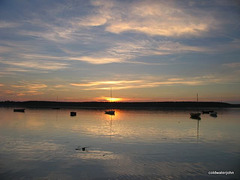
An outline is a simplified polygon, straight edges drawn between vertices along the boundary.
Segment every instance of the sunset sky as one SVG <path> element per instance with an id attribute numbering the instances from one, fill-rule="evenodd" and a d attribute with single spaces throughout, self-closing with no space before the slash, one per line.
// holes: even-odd
<path id="1" fill-rule="evenodd" d="M 240 103 L 240 1 L 228 0 L 203 0 L 199 1 L 187 0 L 176 1 L 154 0 L 88 0 L 52 0 L 48 1 L 38 0 L 0 0 L 0 101 L 11 100 L 23 101 L 28 100 L 89 101 L 103 101 L 110 97 L 110 91 L 112 87 L 114 100 L 129 101 L 195 101 L 197 92 L 201 101 L 222 101 L 234 103 Z"/>

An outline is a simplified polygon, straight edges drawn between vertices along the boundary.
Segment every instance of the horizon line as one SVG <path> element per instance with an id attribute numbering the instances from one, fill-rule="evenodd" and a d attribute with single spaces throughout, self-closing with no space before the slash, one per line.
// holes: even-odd
<path id="1" fill-rule="evenodd" d="M 23 101 L 7 100 L 3 100 L 5 101 L 0 101 L 1 102 L 48 102 L 65 103 L 178 103 L 183 102 L 200 103 L 220 103 L 233 104 L 228 102 L 222 101 L 111 101 L 113 102 L 107 101 L 64 101 L 48 100 L 27 100 Z M 238 104 L 240 104 L 239 102 Z"/>

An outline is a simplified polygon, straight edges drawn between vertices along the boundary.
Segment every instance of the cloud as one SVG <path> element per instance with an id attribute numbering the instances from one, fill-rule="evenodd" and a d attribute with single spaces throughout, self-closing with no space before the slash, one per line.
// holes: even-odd
<path id="1" fill-rule="evenodd" d="M 184 77 L 168 76 L 162 77 L 150 75 L 146 75 L 142 74 L 140 75 L 130 76 L 125 79 L 131 79 L 129 80 L 124 80 L 120 78 L 110 81 L 86 81 L 86 80 L 80 83 L 70 83 L 71 86 L 79 87 L 82 90 L 108 90 L 112 88 L 115 90 L 129 89 L 150 88 L 164 86 L 198 86 L 207 85 L 222 84 L 226 83 L 228 84 L 235 83 L 239 80 L 236 81 L 236 76 L 239 76 L 239 73 L 234 75 L 230 74 L 225 76 L 220 76 L 217 74 L 214 75 L 212 74 L 200 76 Z M 123 75 L 119 76 L 123 78 Z M 138 78 L 140 77 L 145 77 L 143 78 Z"/>
<path id="2" fill-rule="evenodd" d="M 231 68 L 239 68 L 240 66 L 240 62 L 232 62 L 234 63 L 229 63 L 223 64 L 223 66 Z"/>
<path id="3" fill-rule="evenodd" d="M 37 90 L 42 89 L 47 87 L 48 86 L 44 84 L 32 83 L 22 82 L 21 84 L 23 85 L 12 85 L 11 87 L 23 89 L 26 89 L 30 91 L 31 90 Z"/>
<path id="4" fill-rule="evenodd" d="M 0 53 L 7 53 L 11 51 L 12 49 L 12 48 L 4 46 L 0 46 Z"/>
<path id="5" fill-rule="evenodd" d="M 22 81 L 17 84 L 10 85 L 9 89 L 10 88 L 12 88 L 7 90 L 11 93 L 9 94 L 13 94 L 17 96 L 30 96 L 28 95 L 32 96 L 41 95 L 45 93 L 42 91 L 48 87 L 46 84 L 38 83 L 32 83 L 24 81 Z"/>
<path id="6" fill-rule="evenodd" d="M 46 70 L 55 70 L 64 69 L 69 67 L 69 61 L 81 61 L 86 62 L 92 64 L 98 64 L 121 63 L 139 63 L 131 60 L 140 57 L 146 57 L 164 55 L 177 54 L 189 52 L 206 52 L 210 50 L 203 47 L 191 46 L 185 45 L 178 42 L 158 40 L 149 39 L 145 39 L 139 40 L 134 39 L 131 41 L 121 40 L 117 40 L 113 42 L 110 40 L 106 42 L 106 47 L 100 47 L 96 51 L 95 49 L 91 49 L 86 52 L 82 50 L 68 50 L 69 48 L 65 47 L 61 47 L 61 51 L 64 51 L 64 55 L 61 56 L 52 54 L 47 51 L 41 54 L 29 52 L 34 50 L 27 46 L 25 48 L 21 47 L 20 51 L 25 51 L 25 53 L 17 52 L 13 53 L 14 57 L 9 57 L 7 61 L 0 60 L 0 63 L 21 67 L 28 68 Z M 20 60 L 18 61 L 14 60 L 16 55 Z M 138 62 L 144 64 L 150 64 L 145 62 Z M 100 39 L 96 44 L 100 45 Z M 65 61 L 64 63 L 58 61 Z"/>
<path id="7" fill-rule="evenodd" d="M 68 57 L 62 57 L 62 59 L 69 60 L 79 61 L 83 61 L 87 62 L 91 64 L 97 64 L 120 63 L 129 63 L 150 64 L 154 64 L 154 63 L 150 63 L 133 61 L 131 60 L 140 57 L 144 57 L 148 58 L 152 56 L 162 55 L 179 54 L 189 52 L 206 52 L 210 50 L 203 47 L 197 47 L 185 45 L 178 42 L 167 41 L 145 40 L 133 40 L 132 42 L 126 41 L 117 40 L 117 41 L 113 43 L 108 42 L 110 46 L 100 51 L 96 51 L 90 52 L 88 56 L 76 56 L 84 53 L 78 53 L 66 50 L 69 55 Z M 157 65 L 162 65 L 162 63 L 155 63 Z"/>
<path id="8" fill-rule="evenodd" d="M 19 26 L 19 24 L 17 23 L 4 21 L 0 21 L 0 28 L 13 28 Z"/>
<path id="9" fill-rule="evenodd" d="M 207 51 L 207 49 L 202 47 L 190 46 L 182 44 L 178 42 L 169 41 L 163 40 L 157 40 L 149 39 L 147 40 L 135 40 L 132 42 L 127 41 L 123 42 L 117 42 L 114 47 L 112 47 L 106 51 L 108 52 L 108 53 L 119 57 L 120 56 L 125 56 L 127 60 L 128 59 L 129 59 L 142 56 L 163 55 L 191 52 L 203 52 Z"/>
<path id="10" fill-rule="evenodd" d="M 113 57 L 112 58 L 110 57 L 95 57 L 87 56 L 83 56 L 81 57 L 70 57 L 67 59 L 72 60 L 83 61 L 93 64 L 102 64 L 115 63 L 125 61 L 119 58 Z"/>
<path id="11" fill-rule="evenodd" d="M 64 63 L 55 62 L 41 61 L 28 61 L 24 60 L 26 61 L 0 61 L 0 63 L 6 64 L 9 65 L 16 66 L 24 68 L 36 69 L 45 70 L 57 70 L 67 68 L 68 64 Z M 16 69 L 14 70 L 21 71 L 27 71 L 23 69 Z M 15 69 L 10 69 L 5 69 L 8 70 L 12 71 Z"/>
<path id="12" fill-rule="evenodd" d="M 69 85 L 76 86 L 89 87 L 93 86 L 104 85 L 114 85 L 123 84 L 127 84 L 139 82 L 140 81 L 135 81 L 123 80 L 119 81 L 119 80 L 117 81 L 96 81 L 84 83 L 72 83 Z"/>
<path id="13" fill-rule="evenodd" d="M 181 85 L 191 85 L 189 86 L 196 85 L 201 85 L 206 83 L 206 77 L 182 78 L 169 78 L 165 79 L 157 77 L 150 76 L 150 78 L 141 79 L 131 80 L 125 80 L 105 81 L 92 81 L 85 83 L 70 83 L 70 85 L 80 87 L 84 89 L 82 90 L 107 90 L 111 88 L 111 87 L 116 90 L 125 89 L 145 88 L 161 86 Z"/>
<path id="14" fill-rule="evenodd" d="M 90 1 L 91 5 L 85 13 L 77 14 L 73 16 L 57 16 L 67 10 L 65 6 L 57 3 L 56 10 L 45 9 L 46 16 L 50 16 L 54 19 L 49 20 L 44 16 L 39 16 L 36 14 L 29 19 L 23 21 L 24 28 L 17 29 L 16 34 L 24 38 L 31 38 L 28 40 L 36 45 L 33 46 L 28 42 L 16 42 L 18 45 L 11 44 L 12 49 L 7 45 L 0 49 L 0 53 L 10 52 L 10 50 L 14 50 L 15 57 L 8 60 L 5 64 L 35 69 L 50 70 L 56 70 L 63 69 L 68 67 L 68 63 L 58 62 L 63 60 L 76 61 L 81 61 L 93 64 L 123 63 L 155 64 L 146 62 L 152 56 L 157 56 L 193 52 L 202 52 L 207 53 L 225 49 L 231 50 L 235 48 L 239 47 L 239 40 L 231 43 L 231 48 L 228 44 L 209 47 L 189 45 L 178 39 L 180 37 L 188 37 L 188 35 L 198 36 L 210 31 L 219 24 L 219 21 L 213 13 L 206 13 L 206 11 L 192 6 L 183 6 L 176 1 L 133 1 L 129 2 L 119 1 Z M 123 32 L 135 32 L 153 36 L 178 37 L 174 40 L 169 38 L 161 39 L 154 39 L 148 36 L 142 36 L 126 38 L 121 39 Z M 48 49 L 48 47 L 52 48 L 52 46 L 60 52 L 60 55 Z M 140 57 L 146 57 L 145 62 L 138 62 L 136 59 Z M 22 61 L 17 62 L 14 58 L 21 57 Z M 80 7 L 72 7 L 71 10 L 76 10 Z M 116 35 L 106 37 L 112 33 Z M 35 44 L 40 41 L 43 44 Z M 8 25 L 10 27 L 14 27 L 12 22 L 12 26 Z"/>
<path id="15" fill-rule="evenodd" d="M 97 8 L 96 19 L 104 19 L 99 25 L 106 25 L 106 31 L 118 34 L 124 32 L 133 31 L 142 33 L 150 35 L 167 36 L 167 37 L 172 36 L 195 35 L 197 36 L 204 32 L 206 32 L 217 23 L 216 19 L 208 14 L 199 11 L 191 14 L 186 8 L 183 8 L 173 1 L 167 2 L 150 0 L 152 1 L 134 1 L 126 3 L 118 1 L 112 1 L 110 3 L 103 0 L 96 2 L 92 1 L 92 5 Z M 95 19 L 91 16 L 89 16 L 88 20 Z"/>
<path id="16" fill-rule="evenodd" d="M 44 18 L 36 18 L 36 16 L 29 20 L 24 21 L 41 29 L 41 31 L 37 30 L 33 31 L 34 30 L 23 29 L 18 32 L 22 35 L 38 37 L 57 42 L 71 42 L 79 39 L 87 41 L 97 35 L 102 35 L 102 30 L 116 34 L 127 32 L 135 32 L 142 33 L 153 36 L 160 36 L 173 37 L 189 35 L 193 35 L 197 36 L 207 32 L 217 24 L 218 20 L 211 14 L 197 9 L 193 12 L 188 10 L 189 8 L 182 7 L 174 1 L 169 2 L 149 0 L 151 1 L 134 1 L 130 2 L 118 1 L 110 1 L 100 0 L 99 2 L 91 1 L 92 6 L 88 6 L 88 10 L 86 14 L 76 15 L 72 17 L 67 16 L 61 17 L 57 14 L 65 12 L 65 8 L 58 4 L 56 8 L 60 7 L 58 11 L 46 10 L 46 14 L 54 18 L 54 23 Z M 97 32 L 91 30 L 96 27 L 101 27 Z M 78 11 L 82 11 L 81 7 Z M 75 11 L 77 9 L 73 7 Z"/>
<path id="17" fill-rule="evenodd" d="M 96 26 L 100 26 L 105 24 L 110 17 L 104 16 L 104 14 L 101 14 L 100 17 L 98 13 L 97 15 L 90 15 L 86 17 L 79 18 L 75 18 L 75 19 L 71 21 L 72 27 L 77 27 L 75 26 L 84 27 L 92 26 L 92 27 Z"/>
<path id="18" fill-rule="evenodd" d="M 4 68 L 4 71 L 9 72 L 31 72 L 31 70 L 24 69 L 20 68 Z"/>

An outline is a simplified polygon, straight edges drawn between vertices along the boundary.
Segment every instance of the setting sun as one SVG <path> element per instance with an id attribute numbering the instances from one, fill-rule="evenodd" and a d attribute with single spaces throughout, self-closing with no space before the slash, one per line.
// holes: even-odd
<path id="1" fill-rule="evenodd" d="M 106 97 L 106 100 L 110 102 L 115 102 L 122 101 L 122 98 L 116 98 Z"/>

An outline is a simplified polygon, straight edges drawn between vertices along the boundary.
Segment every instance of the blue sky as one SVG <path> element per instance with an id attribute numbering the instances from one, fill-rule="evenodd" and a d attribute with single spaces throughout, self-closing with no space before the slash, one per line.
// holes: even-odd
<path id="1" fill-rule="evenodd" d="M 30 0 L 1 0 L 0 5 L 0 91 L 1 95 L 0 100 L 48 100 L 75 101 L 103 101 L 109 96 L 109 90 L 112 86 L 114 97 L 127 101 L 195 101 L 197 92 L 201 101 L 215 101 L 240 102 L 240 5 L 239 1 L 212 1 L 192 1 L 128 0 L 117 1 L 103 0 L 96 1 L 76 0 L 54 0 L 48 1 Z"/>

